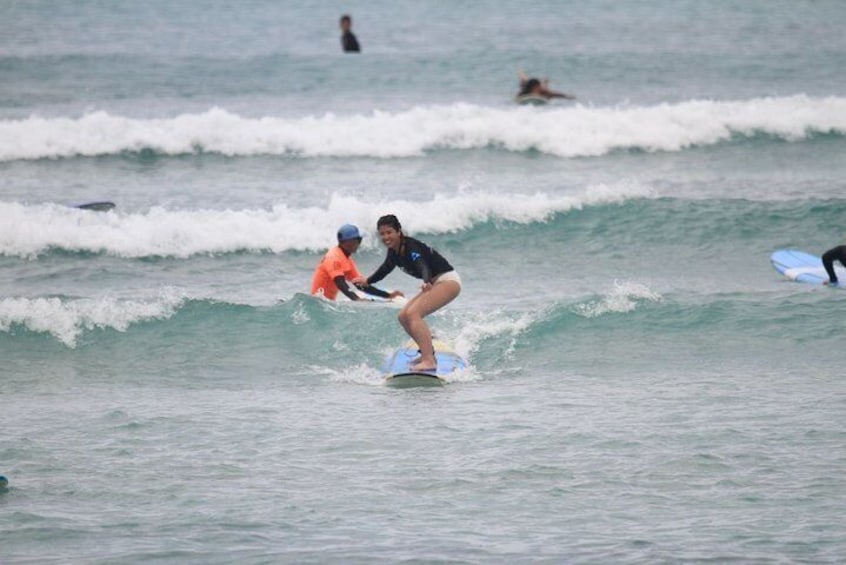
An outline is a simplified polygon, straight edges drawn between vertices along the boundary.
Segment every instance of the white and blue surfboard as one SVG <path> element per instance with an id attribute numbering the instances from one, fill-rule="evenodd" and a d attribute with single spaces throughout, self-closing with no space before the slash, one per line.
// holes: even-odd
<path id="1" fill-rule="evenodd" d="M 353 301 L 340 291 L 334 300 L 326 299 L 321 292 L 315 295 L 296 292 L 294 296 L 302 296 L 333 304 L 342 303 L 348 305 L 356 305 L 356 306 L 376 304 L 377 305 L 385 305 L 396 308 L 401 308 L 407 303 L 407 299 L 403 296 L 391 298 L 384 298 L 377 296 L 368 294 L 354 287 L 351 289 L 359 298 L 359 300 Z"/>
<path id="2" fill-rule="evenodd" d="M 547 104 L 549 100 L 547 98 L 540 96 L 528 94 L 524 95 L 515 97 L 515 102 L 520 105 L 542 106 Z"/>
<path id="3" fill-rule="evenodd" d="M 797 282 L 823 286 L 829 279 L 820 257 L 800 250 L 790 249 L 782 249 L 774 252 L 771 256 L 771 263 L 776 270 L 790 280 Z M 836 264 L 835 273 L 840 281 L 846 281 L 846 270 Z"/>
<path id="4" fill-rule="evenodd" d="M 450 375 L 467 368 L 467 362 L 447 344 L 440 340 L 434 339 L 433 343 L 438 367 L 432 372 L 422 372 L 411 370 L 412 362 L 420 355 L 417 345 L 413 340 L 409 340 L 404 346 L 399 348 L 386 358 L 382 371 L 387 386 L 399 388 L 426 386 L 443 386 Z"/>
<path id="5" fill-rule="evenodd" d="M 403 296 L 400 296 L 392 298 L 385 298 L 365 293 L 359 289 L 353 287 L 353 291 L 359 296 L 360 300 L 353 302 L 356 303 L 366 302 L 384 304 L 390 304 L 398 307 L 402 307 L 407 303 L 407 299 Z M 347 298 L 343 293 L 339 293 L 339 297 Z"/>

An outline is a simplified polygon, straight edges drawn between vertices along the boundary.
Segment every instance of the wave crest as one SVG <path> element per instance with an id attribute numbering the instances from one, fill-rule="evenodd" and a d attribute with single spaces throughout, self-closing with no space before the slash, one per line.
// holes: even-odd
<path id="1" fill-rule="evenodd" d="M 85 330 L 108 329 L 124 332 L 134 323 L 156 319 L 165 319 L 173 316 L 185 300 L 173 293 L 167 293 L 157 299 L 148 301 L 128 300 L 120 300 L 112 298 L 92 299 L 63 299 L 56 297 L 43 297 L 35 298 L 11 297 L 0 300 L 0 331 L 11 332 L 14 326 L 21 326 L 33 333 L 48 333 L 69 348 L 75 348 L 80 337 Z"/>
<path id="2" fill-rule="evenodd" d="M 846 135 L 846 97 L 813 98 L 799 95 L 734 101 L 697 100 L 644 107 L 595 107 L 579 105 L 558 108 L 492 107 L 461 103 L 445 106 L 417 107 L 397 112 L 375 111 L 369 114 L 342 116 L 331 114 L 293 118 L 274 117 L 246 118 L 221 108 L 169 118 L 141 119 L 112 115 L 100 110 L 75 118 L 45 118 L 33 116 L 26 119 L 0 121 L 0 161 L 118 155 L 126 153 L 149 153 L 171 156 L 208 152 L 229 156 L 281 155 L 300 157 L 356 157 L 399 158 L 419 156 L 434 150 L 461 150 L 494 147 L 516 152 L 535 151 L 562 157 L 600 156 L 616 150 L 671 151 L 729 141 L 732 137 L 764 134 L 794 142 L 816 134 Z"/>
<path id="3" fill-rule="evenodd" d="M 0 203 L 0 255 L 31 257 L 56 249 L 77 252 L 103 253 L 128 258 L 153 257 L 171 257 L 184 258 L 194 255 L 251 251 L 255 252 L 322 251 L 333 244 L 332 235 L 342 223 L 356 223 L 366 232 L 365 247 L 379 246 L 377 238 L 367 230 L 383 212 L 389 211 L 404 219 L 405 227 L 412 233 L 442 234 L 458 232 L 482 223 L 500 221 L 522 223 L 543 222 L 555 215 L 588 206 L 622 202 L 629 199 L 652 196 L 651 187 L 634 182 L 623 182 L 614 185 L 596 185 L 574 195 L 554 195 L 538 193 L 528 195 L 467 192 L 451 195 L 439 195 L 428 201 L 395 200 L 374 202 L 338 194 L 332 196 L 326 208 L 296 208 L 281 204 L 268 209 L 224 210 L 168 210 L 157 206 L 144 213 L 94 213 L 52 204 L 28 206 L 17 203 Z"/>

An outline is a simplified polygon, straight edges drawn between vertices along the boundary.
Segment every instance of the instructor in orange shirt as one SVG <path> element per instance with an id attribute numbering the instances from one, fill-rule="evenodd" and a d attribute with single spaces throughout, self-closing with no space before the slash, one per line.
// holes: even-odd
<path id="1" fill-rule="evenodd" d="M 358 270 L 351 256 L 356 252 L 362 241 L 362 236 L 356 225 L 346 224 L 339 228 L 337 235 L 338 245 L 330 249 L 325 255 L 315 270 L 312 283 L 311 294 L 317 296 L 321 296 L 334 301 L 339 291 L 346 295 L 351 300 L 359 300 L 364 299 L 350 287 L 349 282 L 368 294 L 388 299 L 404 295 L 399 291 L 387 292 L 369 285 L 366 279 Z"/>

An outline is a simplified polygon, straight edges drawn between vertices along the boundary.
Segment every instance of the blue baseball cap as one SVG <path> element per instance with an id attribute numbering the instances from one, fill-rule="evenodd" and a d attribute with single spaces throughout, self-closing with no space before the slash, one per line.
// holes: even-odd
<path id="1" fill-rule="evenodd" d="M 357 226 L 350 224 L 345 224 L 338 229 L 337 236 L 338 243 L 349 240 L 356 239 L 362 240 L 363 238 Z"/>

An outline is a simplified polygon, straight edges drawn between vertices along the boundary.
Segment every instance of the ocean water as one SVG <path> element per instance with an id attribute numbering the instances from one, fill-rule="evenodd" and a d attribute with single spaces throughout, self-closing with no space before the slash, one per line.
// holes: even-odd
<path id="1" fill-rule="evenodd" d="M 846 237 L 846 5 L 838 0 L 575 2 L 275 2 L 33 1 L 0 4 L 0 472 L 10 483 L 0 491 L 0 563 L 662 563 L 666 562 L 841 563 L 846 559 L 846 391 L 842 359 L 846 292 L 786 282 L 769 265 L 770 252 L 789 246 L 820 254 Z M 312 272 L 342 223 L 357 223 L 366 235 L 356 263 L 369 275 L 385 256 L 374 223 L 385 213 L 397 214 L 408 232 L 441 250 L 465 281 L 460 298 L 429 319 L 434 331 L 467 358 L 470 368 L 439 390 L 383 387 L 380 364 L 405 338 L 391 306 L 324 302 L 307 296 Z M 578 99 L 525 108 L 512 104 L 520 68 Z M 363 53 L 341 54 L 336 20 L 350 12 Z M 413 295 L 418 283 L 397 271 L 384 284 Z M 98 199 L 117 203 L 111 213 L 84 211 L 73 206 Z"/>

